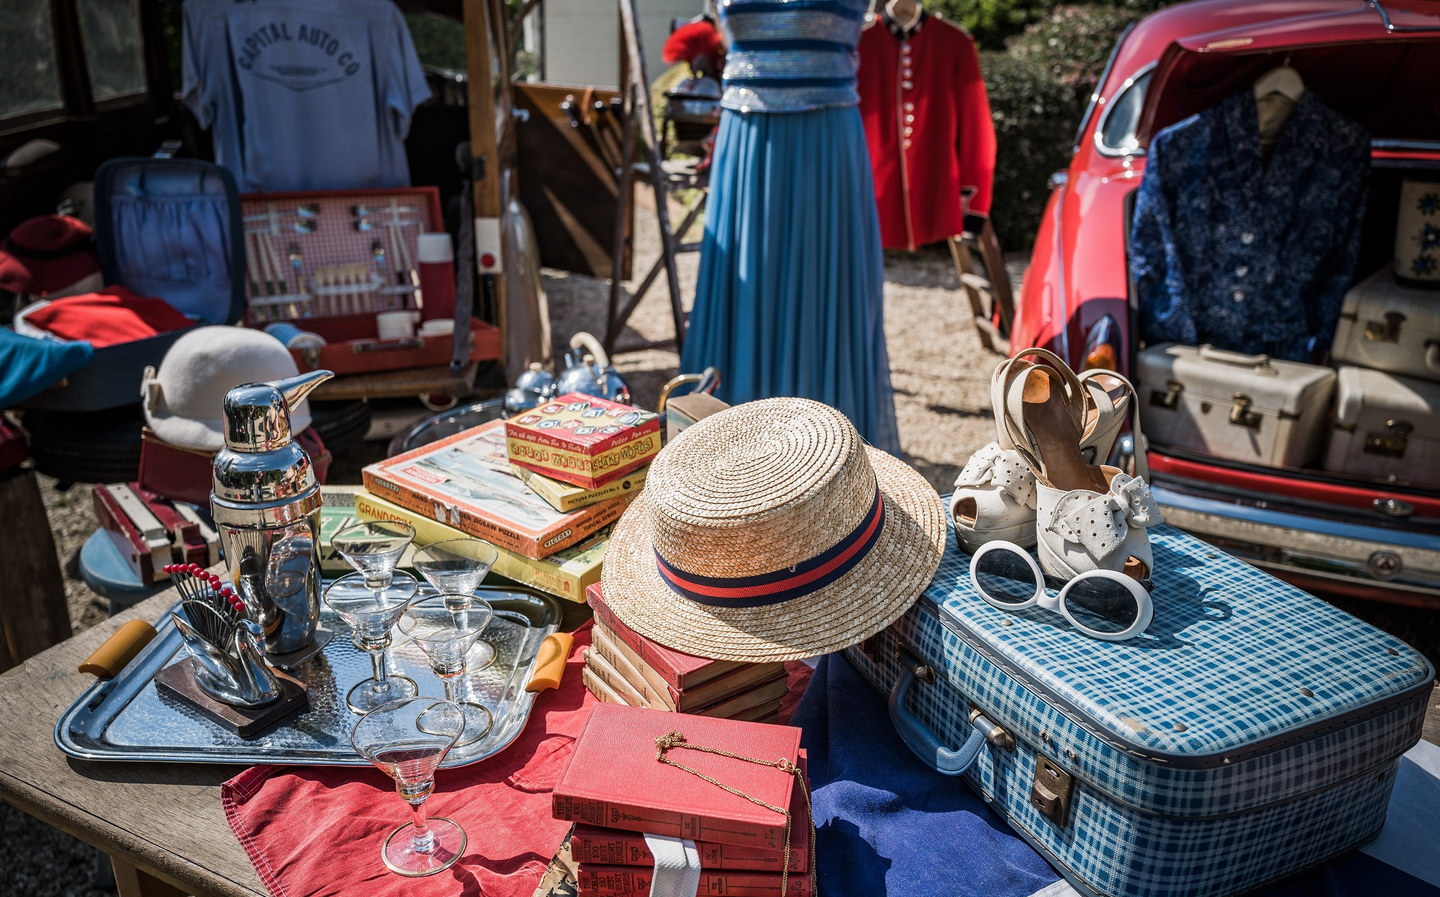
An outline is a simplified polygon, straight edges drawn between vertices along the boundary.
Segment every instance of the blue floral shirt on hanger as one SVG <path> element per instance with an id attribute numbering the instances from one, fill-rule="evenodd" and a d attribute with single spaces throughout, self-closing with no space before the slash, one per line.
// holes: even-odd
<path id="1" fill-rule="evenodd" d="M 1330 346 L 1344 294 L 1351 283 L 1359 247 L 1369 169 L 1369 133 L 1307 91 L 1300 97 L 1267 161 L 1262 153 L 1254 94 L 1248 88 L 1216 106 L 1161 131 L 1152 142 L 1131 225 L 1130 266 L 1138 297 L 1142 337 L 1148 342 L 1210 343 L 1220 348 L 1296 361 L 1311 361 L 1312 351 Z"/>

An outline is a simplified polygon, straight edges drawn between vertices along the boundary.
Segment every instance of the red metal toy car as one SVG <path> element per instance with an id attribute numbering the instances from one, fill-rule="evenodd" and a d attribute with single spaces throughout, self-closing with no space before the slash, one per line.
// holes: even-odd
<path id="1" fill-rule="evenodd" d="M 1276 0 L 1266 3 L 1200 0 L 1154 12 L 1121 36 L 1081 123 L 1070 167 L 1055 174 L 1013 327 L 1011 346 L 1050 346 L 1077 367 L 1108 367 L 1134 372 L 1136 310 L 1127 265 L 1129 221 L 1151 137 L 1171 124 L 1213 106 L 1286 60 L 1332 107 L 1366 124 L 1373 136 L 1372 178 L 1440 166 L 1440 106 L 1431 87 L 1440 82 L 1440 3 L 1343 0 Z M 1153 486 L 1169 521 L 1312 591 L 1440 608 L 1440 493 L 1311 470 L 1279 470 L 1149 447 Z M 1147 384 L 1137 384 L 1142 402 L 1151 394 Z M 1363 256 L 1356 279 L 1368 272 Z"/>

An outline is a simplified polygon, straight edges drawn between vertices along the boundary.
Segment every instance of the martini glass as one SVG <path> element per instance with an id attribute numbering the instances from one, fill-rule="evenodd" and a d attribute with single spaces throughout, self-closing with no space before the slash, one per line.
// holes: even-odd
<path id="1" fill-rule="evenodd" d="M 493 716 L 487 707 L 474 701 L 464 700 L 459 695 L 467 669 L 467 656 L 494 613 L 487 602 L 478 601 L 468 609 L 457 611 L 450 609 L 454 595 L 442 594 L 417 600 L 407 607 L 397 624 L 400 631 L 419 647 L 431 662 L 432 671 L 441 679 L 447 699 L 460 707 L 465 715 L 465 727 L 456 745 L 468 745 L 487 735 L 493 724 Z"/>
<path id="2" fill-rule="evenodd" d="M 413 680 L 403 676 L 389 674 L 388 648 L 391 642 L 390 630 L 418 591 L 418 580 L 402 571 L 390 575 L 386 584 L 378 588 L 362 573 L 349 574 L 333 581 L 324 594 L 324 602 L 351 627 L 353 644 L 371 656 L 373 676 L 356 684 L 346 695 L 347 706 L 355 713 L 366 714 L 389 702 L 416 695 L 419 689 Z"/>
<path id="3" fill-rule="evenodd" d="M 491 543 L 475 538 L 456 538 L 433 543 L 416 551 L 413 559 L 414 567 L 446 601 L 446 607 L 456 614 L 456 625 L 460 626 L 459 613 L 472 608 L 484 609 L 486 626 L 494 614 L 488 602 L 474 594 L 497 559 L 498 551 Z M 469 667 L 471 671 L 481 670 L 493 663 L 496 653 L 493 646 L 478 638 L 470 652 Z"/>
<path id="4" fill-rule="evenodd" d="M 387 868 L 401 875 L 415 877 L 433 875 L 451 866 L 462 854 L 468 841 L 465 832 L 455 821 L 442 817 L 428 818 L 423 805 L 434 789 L 435 771 L 464 729 L 464 714 L 454 703 L 420 696 L 383 704 L 361 718 L 353 730 L 352 743 L 357 752 L 393 778 L 398 793 L 411 807 L 413 819 L 392 831 L 382 846 L 381 856 Z"/>
<path id="5" fill-rule="evenodd" d="M 410 524 L 398 521 L 377 520 L 356 523 L 339 530 L 331 540 L 332 547 L 341 554 L 352 567 L 366 578 L 372 588 L 378 590 L 387 585 L 405 549 L 412 543 L 416 532 Z"/>

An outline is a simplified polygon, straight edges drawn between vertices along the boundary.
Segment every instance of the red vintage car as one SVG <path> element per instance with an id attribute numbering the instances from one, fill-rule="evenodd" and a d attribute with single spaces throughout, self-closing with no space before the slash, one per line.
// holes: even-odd
<path id="1" fill-rule="evenodd" d="M 1366 125 L 1373 136 L 1371 184 L 1395 183 L 1401 172 L 1440 166 L 1440 3 L 1427 0 L 1266 0 L 1198 0 L 1156 11 L 1121 36 L 1080 125 L 1070 167 L 1056 174 L 1013 325 L 1011 346 L 1049 346 L 1077 367 L 1108 367 L 1134 372 L 1136 305 L 1126 263 L 1129 222 L 1151 138 L 1164 127 L 1217 104 L 1286 60 L 1329 105 Z M 1315 469 L 1280 470 L 1150 446 L 1148 454 L 1154 491 L 1170 521 L 1310 591 L 1440 608 L 1440 492 L 1340 476 Z M 1390 247 L 1378 235 L 1363 248 L 1357 278 L 1384 265 Z M 1139 383 L 1141 401 L 1153 391 Z"/>

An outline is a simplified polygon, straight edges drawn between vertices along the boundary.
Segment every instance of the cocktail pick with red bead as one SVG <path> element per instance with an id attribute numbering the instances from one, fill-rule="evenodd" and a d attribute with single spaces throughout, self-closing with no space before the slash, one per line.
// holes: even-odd
<path id="1" fill-rule="evenodd" d="M 163 567 L 162 571 L 170 575 L 194 624 L 202 634 L 218 643 L 226 636 L 225 631 L 247 617 L 247 608 L 237 594 L 216 575 L 195 564 L 173 564 Z M 213 611 L 213 615 L 203 612 L 189 613 L 191 601 Z"/>

